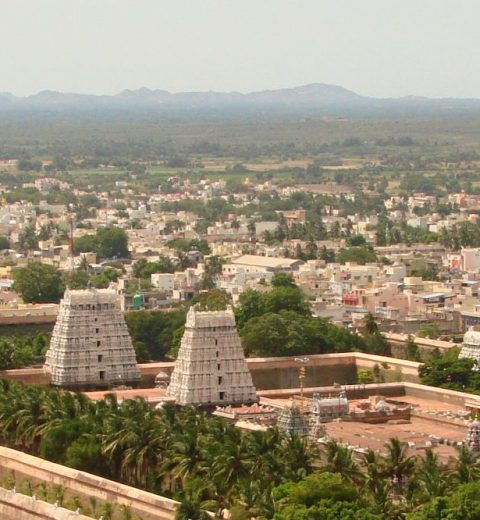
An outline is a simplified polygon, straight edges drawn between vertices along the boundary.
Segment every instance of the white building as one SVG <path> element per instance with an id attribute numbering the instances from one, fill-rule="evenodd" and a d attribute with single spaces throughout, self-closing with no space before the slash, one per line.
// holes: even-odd
<path id="1" fill-rule="evenodd" d="M 463 271 L 474 272 L 478 271 L 480 268 L 480 248 L 465 248 L 461 250 L 462 269 Z"/>
<path id="2" fill-rule="evenodd" d="M 171 273 L 153 273 L 151 276 L 151 280 L 152 286 L 166 292 L 173 292 L 174 288 L 174 283 L 175 275 Z"/>
<path id="3" fill-rule="evenodd" d="M 274 257 L 276 258 L 256 255 L 244 255 L 231 260 L 230 264 L 243 267 L 247 273 L 262 273 L 269 272 L 273 273 L 282 272 L 290 273 L 297 270 L 304 263 L 302 260 L 280 257 Z"/>

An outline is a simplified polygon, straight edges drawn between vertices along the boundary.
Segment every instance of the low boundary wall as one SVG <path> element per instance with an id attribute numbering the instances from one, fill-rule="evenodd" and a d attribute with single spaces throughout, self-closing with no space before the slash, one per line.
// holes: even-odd
<path id="1" fill-rule="evenodd" d="M 364 399 L 374 395 L 381 395 L 388 398 L 407 396 L 412 396 L 435 402 L 445 402 L 464 407 L 475 407 L 480 409 L 480 397 L 472 394 L 446 389 L 419 384 L 408 382 L 400 382 L 396 383 L 386 383 L 357 385 L 344 385 L 340 386 L 346 391 L 348 398 L 353 399 Z M 300 388 L 290 388 L 292 389 L 269 390 L 264 390 L 256 391 L 261 403 L 268 404 L 269 399 L 287 399 L 300 394 Z M 303 389 L 304 396 L 311 397 L 314 393 L 318 393 L 327 395 L 338 391 L 338 387 L 309 387 Z"/>
<path id="2" fill-rule="evenodd" d="M 94 497 L 98 500 L 115 504 L 128 506 L 131 510 L 139 515 L 152 520 L 173 520 L 178 502 L 173 500 L 131 487 L 91 474 L 46 461 L 9 448 L 0 447 L 0 466 L 3 471 L 10 471 L 51 484 L 61 486 L 73 492 L 90 497 Z"/>
<path id="3" fill-rule="evenodd" d="M 0 518 L 3 520 L 94 520 L 93 518 L 62 508 L 40 500 L 34 500 L 32 497 L 1 488 L 0 489 Z"/>

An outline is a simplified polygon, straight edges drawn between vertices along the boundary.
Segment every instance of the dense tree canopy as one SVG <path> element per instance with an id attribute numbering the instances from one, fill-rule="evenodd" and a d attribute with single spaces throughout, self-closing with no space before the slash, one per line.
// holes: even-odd
<path id="1" fill-rule="evenodd" d="M 425 505 L 417 512 L 408 515 L 408 520 L 477 520 L 480 516 L 480 482 L 474 482 L 462 485 L 449 496 L 436 497 L 432 502 Z"/>
<path id="2" fill-rule="evenodd" d="M 446 354 L 440 355 L 435 355 L 426 360 L 419 370 L 422 383 L 432 386 L 437 386 L 445 388 L 473 393 L 480 393 L 480 373 L 476 370 L 472 370 L 475 366 L 475 360 L 464 358 L 458 358 L 459 348 L 452 348 Z"/>
<path id="3" fill-rule="evenodd" d="M 11 245 L 9 240 L 6 236 L 2 235 L 0 235 L 0 250 L 9 249 Z"/>
<path id="4" fill-rule="evenodd" d="M 97 230 L 96 234 L 92 235 L 86 235 L 75 240 L 75 250 L 77 253 L 90 252 L 95 252 L 99 259 L 122 258 L 129 258 L 128 243 L 128 236 L 124 230 L 116 227 L 104 227 Z"/>
<path id="5" fill-rule="evenodd" d="M 41 332 L 31 336 L 11 337 L 0 337 L 0 370 L 16 369 L 33 365 L 39 363 L 43 363 L 45 353 L 49 344 L 49 335 Z"/>
<path id="6" fill-rule="evenodd" d="M 31 262 L 26 266 L 21 268 L 15 269 L 13 274 L 14 278 L 13 290 L 18 291 L 25 303 L 55 303 L 59 301 L 63 294 L 65 288 L 63 279 L 61 273 L 56 267 L 38 262 Z"/>
<path id="7" fill-rule="evenodd" d="M 388 344 L 378 330 L 374 333 L 362 336 L 352 333 L 343 327 L 338 327 L 323 319 L 312 316 L 304 294 L 299 288 L 291 284 L 288 278 L 282 277 L 269 292 L 249 290 L 240 295 L 239 304 L 235 311 L 240 334 L 246 353 L 251 356 L 287 356 L 358 350 L 379 354 L 387 354 L 389 350 Z"/>
<path id="8" fill-rule="evenodd" d="M 136 311 L 127 313 L 125 317 L 130 334 L 134 345 L 137 351 L 142 351 L 146 349 L 148 356 L 144 354 L 143 358 L 147 357 L 155 360 L 164 359 L 166 354 L 171 348 L 174 332 L 181 327 L 183 327 L 185 320 L 185 311 L 179 310 L 172 312 L 150 311 Z"/>
<path id="9" fill-rule="evenodd" d="M 342 249 L 338 252 L 337 259 L 338 262 L 343 264 L 349 262 L 353 262 L 362 265 L 369 263 L 376 262 L 377 258 L 373 249 L 365 247 L 351 247 L 344 249 Z"/>
<path id="10" fill-rule="evenodd" d="M 158 260 L 153 262 L 148 262 L 145 258 L 141 258 L 134 263 L 133 270 L 134 276 L 137 278 L 145 278 L 149 279 L 153 273 L 174 273 L 175 267 L 172 262 L 169 258 L 164 256 L 160 256 Z"/>

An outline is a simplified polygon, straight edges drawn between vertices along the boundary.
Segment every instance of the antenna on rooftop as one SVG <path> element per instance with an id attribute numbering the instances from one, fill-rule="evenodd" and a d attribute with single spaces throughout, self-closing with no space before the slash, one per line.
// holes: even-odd
<path id="1" fill-rule="evenodd" d="M 74 259 L 75 254 L 74 247 L 74 237 L 73 239 L 74 231 L 74 218 L 72 214 L 70 214 L 69 217 L 69 244 L 70 250 L 71 264 L 71 268 L 72 274 L 73 274 L 75 270 Z"/>

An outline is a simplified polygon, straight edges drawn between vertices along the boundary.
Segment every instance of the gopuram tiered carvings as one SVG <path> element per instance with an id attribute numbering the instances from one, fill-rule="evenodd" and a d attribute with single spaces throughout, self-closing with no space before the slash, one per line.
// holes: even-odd
<path id="1" fill-rule="evenodd" d="M 188 311 L 185 329 L 174 370 L 166 393 L 175 398 L 177 404 L 184 405 L 242 404 L 256 402 L 256 391 L 244 355 L 233 312 L 230 307 L 223 311 L 200 311 L 194 306 Z"/>
<path id="2" fill-rule="evenodd" d="M 58 316 L 46 356 L 46 368 L 51 371 L 52 384 L 60 386 L 99 386 L 120 385 L 138 381 L 140 376 L 132 343 L 117 295 L 114 291 L 90 289 L 84 290 L 67 290 L 61 302 Z"/>

